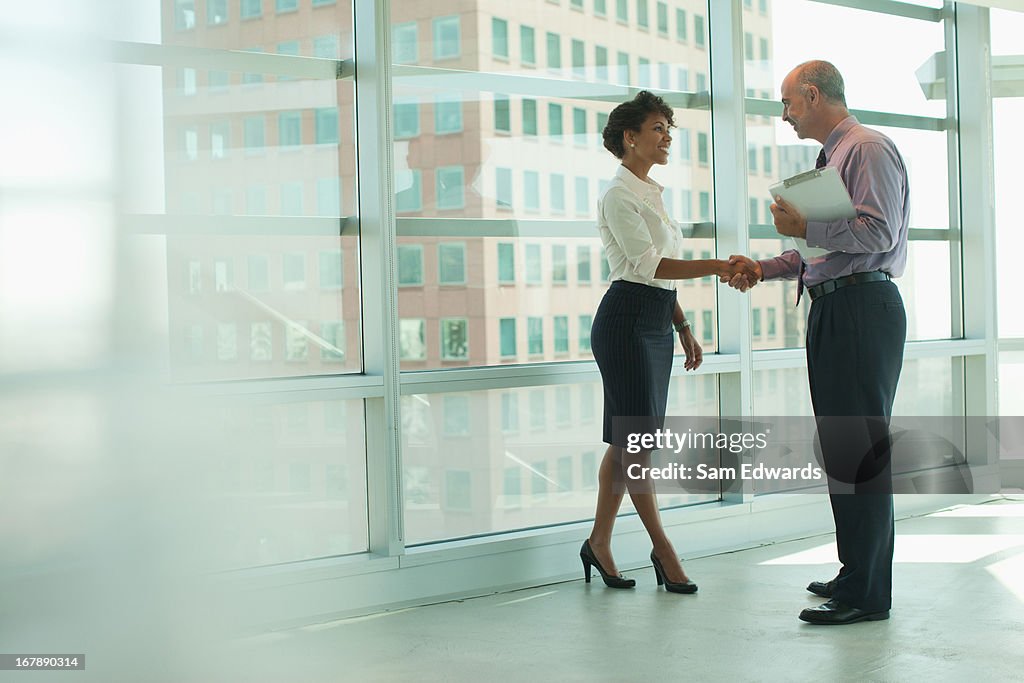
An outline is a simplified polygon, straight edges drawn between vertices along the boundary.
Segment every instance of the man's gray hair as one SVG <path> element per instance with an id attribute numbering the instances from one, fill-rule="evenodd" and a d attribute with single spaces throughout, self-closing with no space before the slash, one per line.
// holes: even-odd
<path id="1" fill-rule="evenodd" d="M 824 98 L 828 101 L 846 106 L 844 82 L 842 76 L 836 67 L 829 62 L 821 60 L 815 60 L 802 63 L 798 67 L 798 77 L 801 84 L 801 92 L 805 91 L 808 85 L 815 85 Z"/>

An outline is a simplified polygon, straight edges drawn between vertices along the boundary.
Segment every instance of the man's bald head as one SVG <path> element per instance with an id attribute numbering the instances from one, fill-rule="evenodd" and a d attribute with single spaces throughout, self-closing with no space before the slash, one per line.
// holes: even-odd
<path id="1" fill-rule="evenodd" d="M 824 99 L 831 103 L 846 106 L 844 79 L 838 70 L 832 63 L 822 60 L 812 60 L 798 65 L 791 73 L 800 85 L 801 92 L 805 91 L 808 86 L 812 85 L 816 87 Z"/>

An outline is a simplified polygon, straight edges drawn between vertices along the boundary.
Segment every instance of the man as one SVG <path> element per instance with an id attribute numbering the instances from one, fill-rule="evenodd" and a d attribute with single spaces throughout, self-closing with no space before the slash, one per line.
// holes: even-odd
<path id="1" fill-rule="evenodd" d="M 906 317 L 899 291 L 890 278 L 902 275 L 906 265 L 909 216 L 909 190 L 905 163 L 890 138 L 862 126 L 847 110 L 842 76 L 830 62 L 812 61 L 797 66 L 782 83 L 783 120 L 791 124 L 799 137 L 815 139 L 824 145 L 816 166 L 835 166 L 846 185 L 858 215 L 853 219 L 828 222 L 807 221 L 792 205 L 778 197 L 770 209 L 779 234 L 805 238 L 809 246 L 828 249 L 828 255 L 803 261 L 795 249 L 757 263 L 744 256 L 732 257 L 755 267 L 758 280 L 799 278 L 798 293 L 806 290 L 812 301 L 806 332 L 806 350 L 810 390 L 829 486 L 841 570 L 832 581 L 811 583 L 807 589 L 829 601 L 801 612 L 800 619 L 813 624 L 844 624 L 890 617 L 894 528 L 891 487 L 888 425 L 901 368 L 906 332 Z M 729 283 L 744 291 L 757 281 L 737 275 Z"/>

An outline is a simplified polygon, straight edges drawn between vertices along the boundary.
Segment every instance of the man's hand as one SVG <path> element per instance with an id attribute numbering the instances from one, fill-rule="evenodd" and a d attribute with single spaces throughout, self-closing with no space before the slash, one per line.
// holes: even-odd
<path id="1" fill-rule="evenodd" d="M 764 277 L 759 263 L 743 255 L 731 255 L 729 261 L 729 272 L 720 275 L 720 282 L 740 291 L 745 292 L 756 285 Z"/>
<path id="2" fill-rule="evenodd" d="M 685 353 L 686 360 L 684 366 L 687 371 L 692 370 L 696 370 L 702 363 L 702 348 L 693 335 L 690 327 L 685 327 L 679 334 L 679 338 Z"/>
<path id="3" fill-rule="evenodd" d="M 774 224 L 779 234 L 794 237 L 806 238 L 807 222 L 804 216 L 790 203 L 785 200 L 780 196 L 776 196 L 776 203 L 772 204 L 770 208 L 774 220 Z"/>

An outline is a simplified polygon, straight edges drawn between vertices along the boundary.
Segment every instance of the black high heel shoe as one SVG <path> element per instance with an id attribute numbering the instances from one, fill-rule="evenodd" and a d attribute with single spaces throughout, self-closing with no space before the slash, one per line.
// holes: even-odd
<path id="1" fill-rule="evenodd" d="M 584 569 L 586 583 L 590 583 L 591 579 L 591 566 L 596 567 L 602 578 L 606 586 L 613 588 L 633 588 L 635 585 L 635 580 L 626 578 L 619 575 L 616 576 L 608 574 L 602 567 L 594 555 L 589 543 L 589 538 L 583 544 L 580 551 L 580 555 Z"/>
<path id="2" fill-rule="evenodd" d="M 691 581 L 681 582 L 672 582 L 667 580 L 662 564 L 652 551 L 650 556 L 656 575 L 657 583 L 659 586 L 664 584 L 665 589 L 670 592 L 685 594 L 692 594 L 697 592 L 698 586 Z"/>

